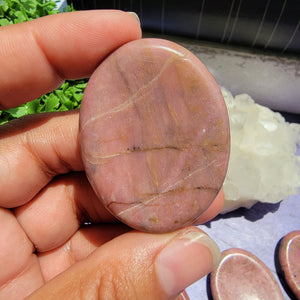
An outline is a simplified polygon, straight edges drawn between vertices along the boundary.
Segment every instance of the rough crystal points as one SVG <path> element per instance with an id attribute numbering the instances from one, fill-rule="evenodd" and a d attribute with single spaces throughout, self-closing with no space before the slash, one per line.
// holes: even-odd
<path id="1" fill-rule="evenodd" d="M 90 79 L 84 95 L 80 115 L 80 138 L 82 155 L 87 175 L 96 193 L 111 213 L 128 225 L 139 230 L 151 232 L 168 232 L 190 224 L 204 211 L 214 199 L 222 185 L 227 169 L 229 153 L 229 125 L 226 107 L 220 90 L 212 76 L 205 67 L 192 53 L 175 43 L 159 39 L 143 39 L 125 44 L 109 56 L 98 68 Z"/>

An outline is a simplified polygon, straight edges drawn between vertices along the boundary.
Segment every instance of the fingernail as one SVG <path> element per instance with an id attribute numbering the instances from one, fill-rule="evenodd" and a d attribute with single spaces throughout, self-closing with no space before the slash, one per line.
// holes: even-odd
<path id="1" fill-rule="evenodd" d="M 140 25 L 141 25 L 140 20 L 138 16 L 135 12 L 126 12 L 131 15 L 137 20 Z"/>
<path id="2" fill-rule="evenodd" d="M 216 243 L 207 235 L 195 229 L 194 230 L 190 230 L 177 237 L 166 246 L 158 255 L 155 262 L 157 275 L 160 282 L 161 286 L 169 297 L 177 295 L 187 287 L 212 271 L 214 267 L 219 263 L 221 255 L 220 251 Z"/>

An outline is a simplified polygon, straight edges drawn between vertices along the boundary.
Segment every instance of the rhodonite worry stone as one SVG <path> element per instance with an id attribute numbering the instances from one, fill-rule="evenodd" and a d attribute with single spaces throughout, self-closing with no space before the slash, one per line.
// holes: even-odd
<path id="1" fill-rule="evenodd" d="M 227 169 L 229 154 L 229 125 L 227 112 L 221 92 L 213 77 L 202 63 L 188 50 L 170 41 L 159 39 L 142 39 L 124 44 L 104 60 L 91 77 L 85 92 L 80 113 L 80 139 L 83 162 L 87 176 L 94 190 L 107 209 L 121 221 L 138 230 L 157 233 L 169 232 L 193 223 L 208 207 L 216 196 L 222 185 Z"/>
<path id="2" fill-rule="evenodd" d="M 210 286 L 213 300 L 282 300 L 284 299 L 280 288 L 272 273 L 264 263 L 253 254 L 245 250 L 237 248 L 231 248 L 222 252 L 221 260 L 219 264 L 210 275 Z"/>

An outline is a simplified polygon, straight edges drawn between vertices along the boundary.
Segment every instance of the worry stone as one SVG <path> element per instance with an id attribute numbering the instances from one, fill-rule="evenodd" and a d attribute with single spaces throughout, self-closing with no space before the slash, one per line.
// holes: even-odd
<path id="1" fill-rule="evenodd" d="M 300 230 L 294 231 L 288 234 L 281 240 L 279 250 L 279 262 L 283 272 L 285 281 L 293 292 L 297 299 L 300 299 Z"/>
<path id="2" fill-rule="evenodd" d="M 80 115 L 80 139 L 83 162 L 87 176 L 94 190 L 107 209 L 117 218 L 133 228 L 143 231 L 157 233 L 169 232 L 191 224 L 207 209 L 216 196 L 223 183 L 227 168 L 229 156 L 229 127 L 228 116 L 223 97 L 217 84 L 212 75 L 196 56 L 178 44 L 162 39 L 140 39 L 126 44 L 115 51 L 104 60 L 91 76 L 84 94 Z"/>
<path id="3" fill-rule="evenodd" d="M 278 284 L 271 272 L 264 263 L 251 253 L 245 250 L 237 248 L 232 248 L 222 252 L 221 262 L 215 270 L 210 274 L 210 283 L 212 295 L 214 300 L 250 300 L 254 299 L 265 300 L 284 300 L 282 293 Z"/>

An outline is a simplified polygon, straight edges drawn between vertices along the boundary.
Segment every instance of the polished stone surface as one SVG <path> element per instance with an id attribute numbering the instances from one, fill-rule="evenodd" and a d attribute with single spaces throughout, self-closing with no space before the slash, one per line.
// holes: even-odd
<path id="1" fill-rule="evenodd" d="M 300 299 L 300 231 L 293 231 L 288 234 L 284 237 L 280 243 L 279 254 L 279 260 L 281 267 L 283 271 L 285 280 L 296 297 L 298 299 Z"/>
<path id="2" fill-rule="evenodd" d="M 133 228 L 150 232 L 164 232 L 171 231 L 192 223 L 211 203 L 222 185 L 227 169 L 229 153 L 229 129 L 227 112 L 222 95 L 215 81 L 204 65 L 190 52 L 177 44 L 165 40 L 155 39 L 144 39 L 126 44 L 113 53 L 102 63 L 91 77 L 85 92 L 80 114 L 80 138 L 83 161 L 87 175 L 95 191 L 106 207 L 119 219 Z"/>
<path id="3" fill-rule="evenodd" d="M 211 273 L 211 283 L 210 281 L 212 295 L 214 300 L 250 300 L 254 299 L 265 300 L 277 300 L 284 299 L 278 284 L 270 271 L 263 262 L 259 260 L 256 256 L 245 250 L 236 248 L 232 248 L 222 252 L 222 256 L 221 261 L 217 268 Z"/>

